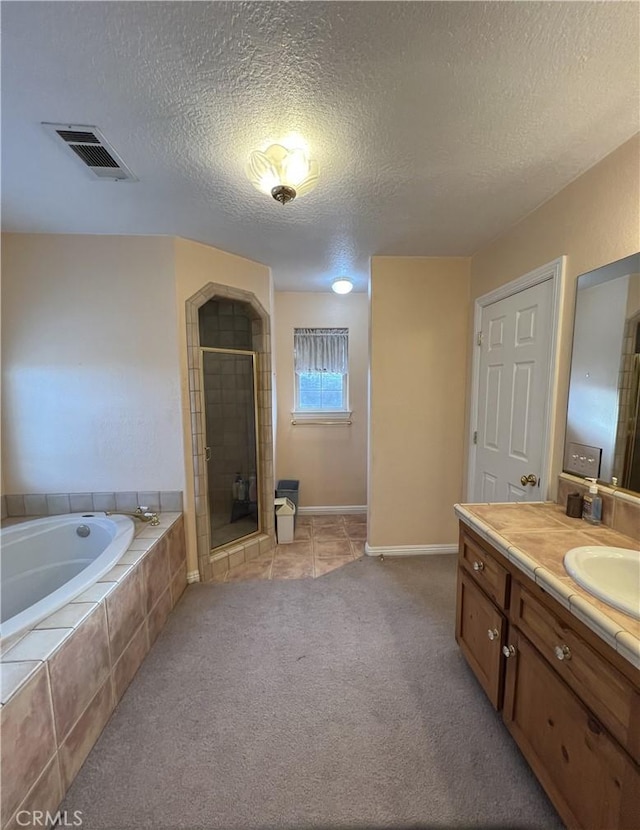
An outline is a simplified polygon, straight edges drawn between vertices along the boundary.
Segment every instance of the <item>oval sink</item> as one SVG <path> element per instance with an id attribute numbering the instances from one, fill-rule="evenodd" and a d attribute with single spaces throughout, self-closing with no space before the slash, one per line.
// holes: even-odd
<path id="1" fill-rule="evenodd" d="M 640 550 L 595 545 L 573 548 L 564 555 L 564 566 L 572 578 L 590 593 L 615 608 L 640 620 Z"/>

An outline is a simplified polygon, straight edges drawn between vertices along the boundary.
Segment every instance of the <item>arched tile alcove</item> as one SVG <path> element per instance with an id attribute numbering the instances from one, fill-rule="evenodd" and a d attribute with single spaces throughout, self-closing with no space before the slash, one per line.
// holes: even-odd
<path id="1" fill-rule="evenodd" d="M 257 297 L 250 291 L 210 282 L 186 300 L 186 330 L 195 502 L 198 566 L 201 581 L 211 581 L 220 577 L 229 569 L 250 560 L 271 549 L 275 543 L 275 527 L 273 506 L 274 484 L 273 459 L 272 378 L 270 318 Z M 261 524 L 259 532 L 212 551 L 210 545 L 205 448 L 204 404 L 201 383 L 201 362 L 199 316 L 199 308 L 212 299 L 239 301 L 250 307 L 253 317 L 251 328 L 253 349 L 257 354 L 256 394 L 257 412 L 258 457 L 260 472 L 258 485 L 259 491 Z"/>

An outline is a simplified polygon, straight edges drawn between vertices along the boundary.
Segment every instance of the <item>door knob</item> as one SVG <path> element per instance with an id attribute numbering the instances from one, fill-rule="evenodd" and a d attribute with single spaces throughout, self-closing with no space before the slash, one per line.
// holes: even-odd
<path id="1" fill-rule="evenodd" d="M 211 447 L 209 446 L 205 446 L 205 458 L 206 462 L 211 461 L 212 454 L 211 456 Z"/>
<path id="2" fill-rule="evenodd" d="M 523 475 L 520 480 L 523 487 L 524 486 L 528 485 L 534 486 L 537 484 L 538 480 L 535 474 L 531 474 L 527 475 Z"/>
<path id="3" fill-rule="evenodd" d="M 488 629 L 487 634 L 488 638 L 492 641 L 498 639 L 500 635 L 498 630 L 494 628 L 495 629 Z"/>

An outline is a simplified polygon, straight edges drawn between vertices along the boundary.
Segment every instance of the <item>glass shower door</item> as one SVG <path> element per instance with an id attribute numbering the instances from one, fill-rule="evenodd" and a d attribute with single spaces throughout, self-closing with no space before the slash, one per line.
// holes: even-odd
<path id="1" fill-rule="evenodd" d="M 207 450 L 208 503 L 210 520 L 210 548 L 216 548 L 259 531 L 259 517 L 257 438 L 255 353 L 245 351 L 202 348 L 202 382 Z"/>

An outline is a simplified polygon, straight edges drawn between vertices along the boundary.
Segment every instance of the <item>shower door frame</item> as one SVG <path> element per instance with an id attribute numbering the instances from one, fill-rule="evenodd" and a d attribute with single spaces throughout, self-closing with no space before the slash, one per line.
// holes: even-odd
<path id="1" fill-rule="evenodd" d="M 263 501 L 262 489 L 260 485 L 262 480 L 261 475 L 260 449 L 259 445 L 260 433 L 258 399 L 258 373 L 257 366 L 259 353 L 257 351 L 249 350 L 199 346 L 200 358 L 199 362 L 200 376 L 200 386 L 202 398 L 201 407 L 203 422 L 203 438 L 207 441 L 206 410 L 207 406 L 204 379 L 204 353 L 214 353 L 246 355 L 252 357 L 253 396 L 255 447 L 257 508 L 258 510 L 256 530 L 212 548 L 211 510 L 208 504 L 206 515 L 210 555 L 215 552 L 243 542 L 262 533 Z M 211 451 L 211 447 L 205 443 L 205 458 L 204 473 L 207 501 L 209 500 L 209 471 L 208 464 L 212 459 L 211 455 L 207 458 L 207 450 Z"/>

